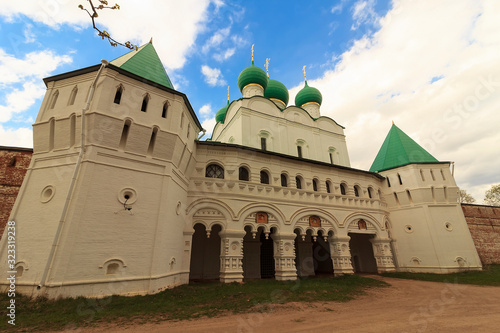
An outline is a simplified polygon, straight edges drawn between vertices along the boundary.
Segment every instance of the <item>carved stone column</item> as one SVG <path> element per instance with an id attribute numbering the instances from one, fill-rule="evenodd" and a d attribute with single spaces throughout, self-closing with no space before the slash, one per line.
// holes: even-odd
<path id="1" fill-rule="evenodd" d="M 340 276 L 346 274 L 352 274 L 354 273 L 351 260 L 351 255 L 349 245 L 350 236 L 332 236 L 329 241 L 330 247 L 330 251 L 334 269 L 334 276 Z"/>
<path id="2" fill-rule="evenodd" d="M 220 281 L 224 283 L 239 282 L 243 282 L 243 266 L 242 262 L 243 256 L 243 238 L 245 235 L 245 231 L 237 230 L 222 230 L 219 234 L 221 238 L 220 270 Z"/>
<path id="3" fill-rule="evenodd" d="M 377 269 L 378 273 L 389 272 L 393 272 L 396 270 L 394 265 L 393 256 L 390 245 L 391 239 L 387 238 L 379 238 L 378 236 L 369 240 L 372 243 L 374 255 L 377 265 Z"/>
<path id="4" fill-rule="evenodd" d="M 296 235 L 295 233 L 287 234 L 279 233 L 277 234 L 272 234 L 271 236 L 274 242 L 275 277 L 276 280 L 297 280 L 297 275 L 295 263 L 295 251 L 294 242 Z"/>

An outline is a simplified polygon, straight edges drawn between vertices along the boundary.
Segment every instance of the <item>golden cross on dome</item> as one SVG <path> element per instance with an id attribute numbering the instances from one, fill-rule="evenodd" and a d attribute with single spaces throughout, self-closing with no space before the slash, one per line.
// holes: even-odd
<path id="1" fill-rule="evenodd" d="M 264 66 L 266 68 L 268 79 L 269 77 L 269 64 L 270 58 L 266 58 L 266 62 Z"/>
<path id="2" fill-rule="evenodd" d="M 306 69 L 305 71 L 306 67 L 304 64 L 303 69 L 304 77 L 305 81 L 307 81 L 306 74 Z"/>
<path id="3" fill-rule="evenodd" d="M 229 90 L 230 86 L 229 85 L 227 89 L 228 91 L 227 97 L 228 99 L 228 103 L 230 99 L 229 94 Z"/>
<path id="4" fill-rule="evenodd" d="M 254 44 L 252 44 L 252 50 L 251 48 L 252 54 L 252 63 L 254 60 Z"/>

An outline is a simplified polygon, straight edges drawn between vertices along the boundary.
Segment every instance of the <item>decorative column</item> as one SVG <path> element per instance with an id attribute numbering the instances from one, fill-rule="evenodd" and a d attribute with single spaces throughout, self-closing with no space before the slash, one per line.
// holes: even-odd
<path id="1" fill-rule="evenodd" d="M 272 234 L 271 236 L 274 242 L 275 277 L 276 280 L 297 280 L 297 275 L 295 263 L 295 252 L 294 241 L 296 237 L 295 233 L 288 234 L 278 233 L 276 234 Z"/>
<path id="2" fill-rule="evenodd" d="M 396 271 L 393 259 L 393 256 L 390 245 L 391 239 L 387 238 L 380 238 L 377 236 L 374 238 L 370 239 L 371 244 L 372 243 L 374 255 L 377 265 L 377 269 L 378 273 L 391 272 Z"/>
<path id="3" fill-rule="evenodd" d="M 331 257 L 333 263 L 334 271 L 334 276 L 341 276 L 345 274 L 352 274 L 354 273 L 351 260 L 351 255 L 349 245 L 350 236 L 336 236 L 330 237 L 330 242 L 329 240 Z"/>
<path id="4" fill-rule="evenodd" d="M 222 230 L 219 234 L 221 238 L 220 270 L 220 281 L 224 283 L 239 282 L 243 282 L 243 266 L 242 262 L 243 258 L 243 238 L 245 235 L 245 231 L 239 230 Z"/>

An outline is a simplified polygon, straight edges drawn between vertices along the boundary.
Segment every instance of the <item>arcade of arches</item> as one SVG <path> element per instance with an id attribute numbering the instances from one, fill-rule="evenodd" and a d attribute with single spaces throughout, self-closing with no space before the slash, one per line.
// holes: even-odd
<path id="1" fill-rule="evenodd" d="M 296 221 L 293 226 L 281 224 L 274 214 L 266 211 L 259 211 L 248 214 L 241 224 L 231 221 L 232 227 L 228 228 L 223 214 L 214 209 L 200 209 L 192 218 L 194 232 L 191 239 L 190 280 L 211 280 L 218 279 L 222 282 L 240 282 L 244 279 L 261 279 L 294 280 L 298 277 L 325 275 L 337 276 L 345 274 L 386 272 L 395 270 L 390 240 L 367 219 L 355 218 L 348 224 L 344 236 L 339 233 L 339 228 L 325 218 L 315 215 L 306 215 Z M 283 231 L 289 228 L 294 232 Z M 242 229 L 236 229 L 236 224 Z"/>

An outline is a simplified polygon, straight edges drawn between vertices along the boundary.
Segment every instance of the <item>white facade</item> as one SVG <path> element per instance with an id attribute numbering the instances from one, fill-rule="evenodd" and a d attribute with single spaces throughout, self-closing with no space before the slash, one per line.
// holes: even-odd
<path id="1" fill-rule="evenodd" d="M 283 281 L 314 274 L 349 275 L 355 271 L 369 272 L 402 271 L 448 272 L 482 268 L 456 197 L 457 188 L 447 163 L 407 165 L 378 174 L 350 168 L 343 128 L 327 117 L 313 118 L 303 109 L 293 106 L 281 111 L 274 102 L 261 96 L 251 96 L 233 102 L 228 109 L 224 124 L 218 122 L 211 141 L 195 141 L 201 127 L 184 94 L 136 78 L 111 65 L 104 69 L 97 82 L 94 96 L 85 117 L 84 150 L 80 145 L 82 117 L 81 109 L 98 68 L 91 68 L 54 77 L 47 81 L 47 91 L 34 127 L 34 152 L 32 161 L 10 218 L 16 225 L 16 250 L 17 290 L 28 295 L 55 297 L 147 294 L 197 279 L 219 279 L 224 282 L 240 281 L 245 278 L 273 278 Z M 0 246 L 1 288 L 7 290 L 8 237 L 3 237 Z M 302 158 L 297 156 L 297 145 L 302 145 Z M 267 150 L 262 150 L 261 140 L 264 136 Z M 148 108 L 141 112 L 146 99 Z M 386 176 L 393 183 L 388 188 Z"/>

